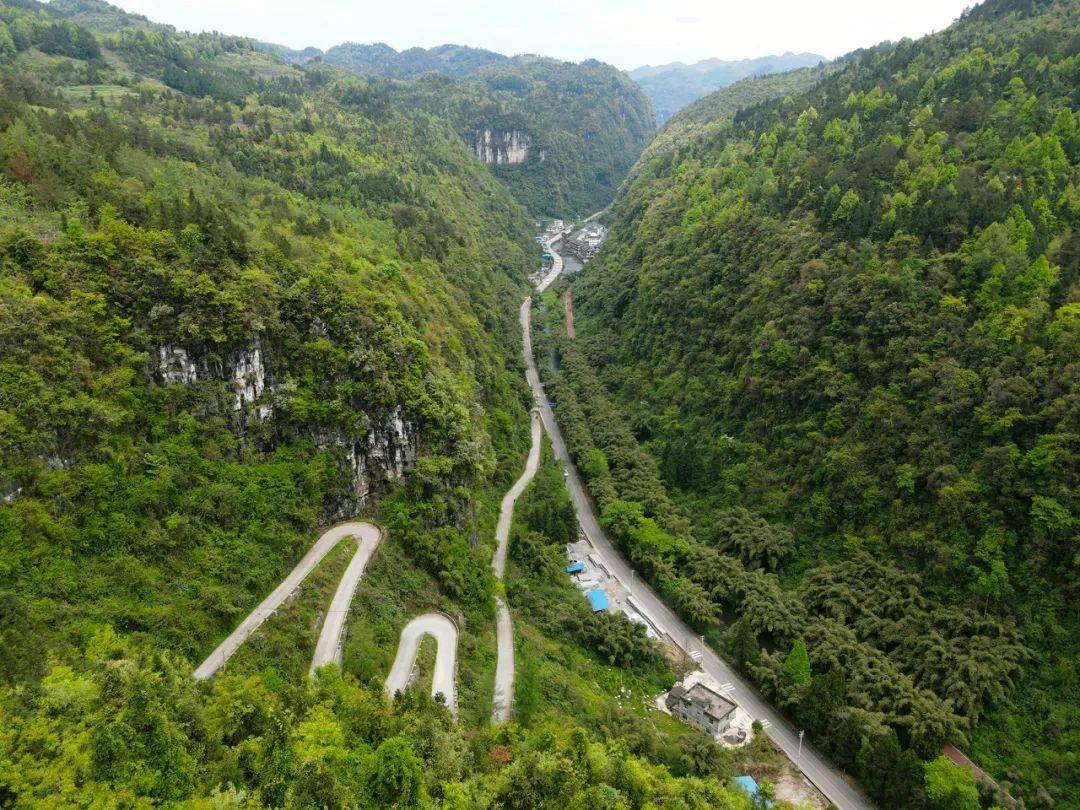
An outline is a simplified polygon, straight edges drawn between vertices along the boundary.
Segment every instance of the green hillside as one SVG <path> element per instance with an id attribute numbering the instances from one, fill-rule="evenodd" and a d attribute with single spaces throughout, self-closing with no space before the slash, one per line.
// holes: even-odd
<path id="1" fill-rule="evenodd" d="M 578 429 L 577 451 L 613 531 L 676 604 L 707 632 L 722 635 L 731 655 L 885 805 L 908 807 L 921 802 L 922 774 L 901 750 L 929 759 L 953 741 L 1031 807 L 1080 804 L 1077 575 L 1080 312 L 1080 3 L 991 0 L 939 34 L 854 54 L 811 87 L 709 124 L 709 98 L 664 129 L 676 147 L 650 149 L 613 208 L 611 237 L 602 255 L 574 284 L 577 341 L 553 348 L 562 366 L 559 412 Z"/>
<path id="2" fill-rule="evenodd" d="M 522 132 L 532 143 L 522 163 L 493 166 L 494 172 L 531 213 L 561 216 L 585 216 L 607 206 L 653 133 L 651 105 L 641 91 L 626 75 L 609 65 L 591 59 L 575 64 L 551 59 L 518 57 L 512 61 L 495 64 L 476 74 L 474 80 L 482 93 L 493 100 L 490 105 L 470 108 L 470 113 L 458 119 L 472 144 L 479 133 L 489 130 L 497 137 L 501 133 Z"/>
<path id="3" fill-rule="evenodd" d="M 721 781 L 738 767 L 672 721 L 621 701 L 671 682 L 666 666 L 635 625 L 593 618 L 569 584 L 545 605 L 546 615 L 567 618 L 541 629 L 522 622 L 536 652 L 522 668 L 544 676 L 529 692 L 527 723 L 489 728 L 495 640 L 491 559 L 497 504 L 524 461 L 528 418 L 516 312 L 539 256 L 525 211 L 462 142 L 455 122 L 411 101 L 408 83 L 359 79 L 327 66 L 288 66 L 239 37 L 183 34 L 91 0 L 0 2 L 0 807 L 439 807 L 639 805 L 745 808 Z M 344 541 L 217 678 L 197 684 L 191 669 L 280 581 L 325 525 L 353 516 L 381 521 L 388 531 L 351 610 L 343 675 L 331 667 L 310 681 L 306 669 L 326 601 L 352 549 Z M 417 688 L 391 702 L 381 684 L 407 609 L 448 611 L 462 628 L 459 661 L 461 722 Z M 629 645 L 616 672 L 606 657 L 611 636 Z M 538 517 L 520 527 L 537 543 L 550 543 Z M 563 688 L 559 703 L 542 692 Z"/>
<path id="4" fill-rule="evenodd" d="M 253 595 L 265 593 L 328 517 L 370 506 L 397 473 L 372 455 L 363 475 L 349 457 L 372 438 L 385 438 L 430 475 L 431 494 L 456 505 L 433 519 L 453 526 L 470 487 L 485 485 L 501 453 L 519 449 L 520 437 L 506 426 L 524 418 L 515 369 L 505 367 L 518 338 L 512 314 L 534 255 L 525 214 L 440 121 L 371 108 L 361 82 L 293 70 L 257 53 L 244 40 L 127 31 L 97 37 L 32 6 L 3 8 L 4 75 L 0 140 L 3 223 L 0 321 L 5 349 L 0 364 L 0 485 L 9 505 L 0 507 L 5 639 L 0 668 L 5 683 L 34 682 L 52 661 L 74 655 L 105 624 L 193 659 L 242 616 Z M 472 567 L 463 523 L 444 564 Z M 406 424 L 406 439 L 387 434 L 395 417 Z"/>
<path id="5" fill-rule="evenodd" d="M 826 76 L 842 67 L 844 60 L 837 60 L 817 67 L 809 67 L 777 74 L 750 77 L 715 91 L 697 102 L 680 110 L 652 139 L 631 171 L 633 175 L 664 153 L 680 149 L 698 140 L 717 134 L 728 127 L 741 111 L 775 99 L 803 94 Z"/>
<path id="6" fill-rule="evenodd" d="M 653 103 L 658 124 L 664 123 L 693 102 L 720 89 L 754 77 L 761 77 L 799 71 L 828 61 L 816 53 L 788 53 L 738 60 L 705 59 L 692 64 L 678 63 L 640 67 L 628 72 L 629 76 L 640 85 Z"/>
<path id="7" fill-rule="evenodd" d="M 569 218 L 588 215 L 606 206 L 653 133 L 652 110 L 644 92 L 620 70 L 594 60 L 573 63 L 535 56 L 508 57 L 480 49 L 449 45 L 428 49 L 414 48 L 399 52 L 384 44 L 364 45 L 348 43 L 318 54 L 322 61 L 363 76 L 408 80 L 409 104 L 434 111 L 451 122 L 471 150 L 487 162 L 512 193 L 534 216 Z M 293 62 L 310 63 L 318 51 L 290 51 L 279 46 L 262 44 L 258 47 Z"/>

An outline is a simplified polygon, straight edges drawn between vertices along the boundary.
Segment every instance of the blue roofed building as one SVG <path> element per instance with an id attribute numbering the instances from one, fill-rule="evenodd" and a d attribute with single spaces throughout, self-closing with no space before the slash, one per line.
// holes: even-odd
<path id="1" fill-rule="evenodd" d="M 734 787 L 745 793 L 754 803 L 754 807 L 763 806 L 759 803 L 762 799 L 761 791 L 757 782 L 752 776 L 746 775 L 742 775 L 732 778 L 730 784 Z M 773 802 L 766 800 L 764 806 L 771 807 Z"/>
<path id="2" fill-rule="evenodd" d="M 585 564 L 581 561 L 575 561 L 568 565 L 565 569 L 567 573 L 572 575 L 582 573 L 585 569 Z"/>
<path id="3" fill-rule="evenodd" d="M 605 592 L 598 588 L 591 591 L 586 594 L 594 613 L 606 611 L 610 606 L 610 602 Z"/>

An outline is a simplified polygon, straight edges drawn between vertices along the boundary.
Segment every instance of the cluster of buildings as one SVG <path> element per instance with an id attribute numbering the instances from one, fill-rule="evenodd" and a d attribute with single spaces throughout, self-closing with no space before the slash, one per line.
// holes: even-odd
<path id="1" fill-rule="evenodd" d="M 578 560 L 571 560 L 570 564 L 565 569 L 579 589 L 584 592 L 594 613 L 610 610 L 611 603 L 604 589 L 600 585 L 599 580 L 595 577 L 588 576 L 588 570 L 584 561 Z"/>
<path id="2" fill-rule="evenodd" d="M 593 258 L 598 252 L 607 232 L 606 227 L 596 222 L 591 222 L 585 227 L 564 239 L 564 250 L 584 262 Z"/>
<path id="3" fill-rule="evenodd" d="M 566 544 L 568 563 L 566 570 L 575 586 L 584 593 L 594 611 L 601 612 L 612 610 L 624 613 L 630 620 L 642 625 L 650 638 L 663 641 L 667 633 L 642 611 L 625 585 L 613 576 L 590 542 L 581 534 L 577 542 Z"/>
<path id="4" fill-rule="evenodd" d="M 702 670 L 696 669 L 656 700 L 657 707 L 706 733 L 727 746 L 740 746 L 751 738 L 752 719 L 729 695 L 732 684 L 718 684 Z M 566 545 L 568 564 L 565 568 L 573 583 L 587 598 L 594 612 L 616 611 L 624 613 L 630 620 L 642 625 L 649 637 L 664 643 L 672 642 L 666 631 L 641 609 L 630 591 L 610 571 L 584 534 L 579 534 L 578 541 Z M 690 662 L 697 662 L 701 657 L 690 654 Z"/>
<path id="5" fill-rule="evenodd" d="M 542 245 L 556 240 L 571 233 L 571 228 L 561 219 L 555 219 L 545 224 L 540 221 L 536 221 L 535 224 L 539 232 L 535 238 L 536 242 Z"/>
<path id="6" fill-rule="evenodd" d="M 732 698 L 733 683 L 719 683 L 703 670 L 695 668 L 669 690 L 655 698 L 655 707 L 708 734 L 719 744 L 729 748 L 744 745 L 752 739 L 753 718 Z M 664 643 L 674 643 L 668 633 L 640 608 L 629 589 L 612 573 L 585 534 L 579 531 L 578 540 L 566 545 L 567 561 L 565 572 L 588 600 L 593 612 L 619 611 L 644 627 L 648 636 Z M 741 790 L 758 806 L 772 806 L 771 802 L 761 799 L 760 787 L 750 775 L 742 775 L 732 779 L 732 785 Z M 698 662 L 701 656 L 690 653 L 688 662 Z"/>

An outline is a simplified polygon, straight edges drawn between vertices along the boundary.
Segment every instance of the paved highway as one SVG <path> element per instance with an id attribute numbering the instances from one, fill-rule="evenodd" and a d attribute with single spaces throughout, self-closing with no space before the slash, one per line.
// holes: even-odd
<path id="1" fill-rule="evenodd" d="M 452 714 L 457 713 L 455 683 L 458 630 L 453 621 L 443 613 L 430 613 L 417 616 L 403 628 L 396 657 L 385 685 L 387 693 L 392 696 L 407 687 L 412 675 L 421 640 L 424 635 L 431 635 L 437 642 L 437 651 L 431 691 L 432 695 L 442 694 Z"/>
<path id="2" fill-rule="evenodd" d="M 274 613 L 277 609 L 298 587 L 319 562 L 344 538 L 350 536 L 364 537 L 373 531 L 378 534 L 378 528 L 368 523 L 350 522 L 329 529 L 319 538 L 290 573 L 241 623 L 210 655 L 194 672 L 196 680 L 204 680 L 213 676 L 262 623 Z"/>
<path id="3" fill-rule="evenodd" d="M 641 577 L 635 575 L 632 568 L 608 538 L 599 523 L 583 482 L 570 457 L 539 377 L 532 350 L 530 326 L 531 298 L 524 301 L 519 312 L 527 363 L 527 376 L 556 456 L 567 472 L 566 481 L 580 523 L 588 539 L 598 551 L 613 576 L 632 592 L 635 602 L 648 617 L 667 630 L 672 640 L 687 653 L 702 652 L 701 668 L 720 683 L 730 683 L 735 686 L 730 695 L 749 714 L 762 722 L 768 735 L 830 801 L 842 810 L 856 810 L 873 807 L 866 798 L 846 780 L 842 773 L 806 740 L 800 746 L 799 733 L 786 719 L 743 680 L 739 674 L 704 644 L 688 625 L 674 613 Z M 541 292 L 553 281 L 561 268 L 561 260 L 550 245 L 554 260 L 553 269 L 536 288 Z"/>
<path id="4" fill-rule="evenodd" d="M 318 668 L 330 663 L 341 665 L 345 623 L 358 583 L 371 557 L 382 539 L 382 532 L 378 527 L 364 523 L 357 532 L 358 547 L 343 576 L 334 595 L 320 634 L 309 671 L 312 676 Z"/>
<path id="5" fill-rule="evenodd" d="M 524 471 L 502 500 L 496 531 L 497 547 L 492 560 L 492 567 L 496 578 L 502 581 L 504 573 L 513 512 L 516 501 L 533 478 L 538 468 L 543 428 L 538 411 L 533 410 L 530 417 L 531 425 L 531 444 Z M 493 723 L 505 722 L 509 717 L 513 699 L 514 661 L 513 633 L 510 612 L 502 596 L 496 595 L 497 615 L 497 648 L 498 654 L 495 678 L 492 719 Z"/>

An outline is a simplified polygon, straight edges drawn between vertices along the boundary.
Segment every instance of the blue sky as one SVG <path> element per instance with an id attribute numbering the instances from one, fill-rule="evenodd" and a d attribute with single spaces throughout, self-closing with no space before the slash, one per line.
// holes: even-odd
<path id="1" fill-rule="evenodd" d="M 831 58 L 857 48 L 903 37 L 915 37 L 946 27 L 973 0 L 715 0 L 502 0 L 496 2 L 461 0 L 217 0 L 112 0 L 120 6 L 189 31 L 213 30 L 247 35 L 296 47 L 314 45 L 323 48 L 345 41 L 368 42 L 384 41 L 399 49 L 416 45 L 425 47 L 448 42 L 482 47 L 508 54 L 535 53 L 576 61 L 594 57 L 626 69 L 643 65 L 717 57 L 733 60 L 792 50 L 816 52 Z"/>

